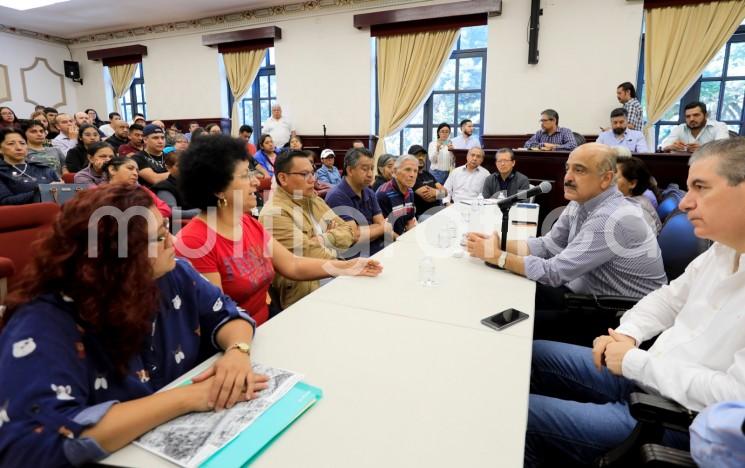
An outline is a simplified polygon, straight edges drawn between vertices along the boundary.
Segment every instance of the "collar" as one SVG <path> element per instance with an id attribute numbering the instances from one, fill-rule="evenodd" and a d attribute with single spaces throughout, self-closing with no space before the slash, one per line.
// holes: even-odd
<path id="1" fill-rule="evenodd" d="M 364 186 L 361 191 L 361 195 L 358 195 L 348 182 L 346 176 L 341 178 L 340 189 L 346 192 L 348 196 L 359 199 L 364 200 L 365 192 Z"/>
<path id="2" fill-rule="evenodd" d="M 596 209 L 600 206 L 607 200 L 613 197 L 618 196 L 622 196 L 616 185 L 613 185 L 600 194 L 584 203 L 578 205 L 588 213 L 590 213 Z"/>
<path id="3" fill-rule="evenodd" d="M 501 175 L 498 171 L 496 172 L 497 176 L 500 180 L 507 181 L 508 181 L 515 177 L 515 172 L 516 171 L 512 170 L 506 179 L 503 179 Z"/>
<path id="4" fill-rule="evenodd" d="M 284 198 L 301 207 L 305 208 L 311 201 L 316 195 L 308 196 L 302 196 L 297 198 L 283 187 L 279 186 L 274 196 L 279 195 Z"/>

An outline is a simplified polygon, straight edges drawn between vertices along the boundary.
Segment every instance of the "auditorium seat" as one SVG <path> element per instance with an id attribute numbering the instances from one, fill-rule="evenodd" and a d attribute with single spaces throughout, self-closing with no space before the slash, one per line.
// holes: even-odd
<path id="1" fill-rule="evenodd" d="M 7 281 L 13 274 L 15 270 L 14 264 L 12 260 L 8 258 L 4 257 L 0 257 L 0 305 L 4 304 L 4 300 L 7 293 Z"/>
<path id="2" fill-rule="evenodd" d="M 676 210 L 665 220 L 658 236 L 658 240 L 668 281 L 674 280 L 684 272 L 687 265 L 702 253 L 707 250 L 711 243 L 710 241 L 696 237 L 694 231 L 694 227 L 684 212 Z"/>
<path id="3" fill-rule="evenodd" d="M 0 257 L 6 257 L 13 262 L 15 271 L 8 279 L 8 291 L 12 290 L 13 284 L 18 275 L 33 256 L 34 249 L 33 242 L 40 237 L 40 234 L 50 228 L 60 210 L 58 205 L 53 203 L 36 203 L 27 205 L 9 206 L 0 206 Z"/>
<path id="4" fill-rule="evenodd" d="M 74 183 L 74 177 L 76 173 L 69 172 L 67 173 L 62 174 L 62 179 L 64 183 Z"/>

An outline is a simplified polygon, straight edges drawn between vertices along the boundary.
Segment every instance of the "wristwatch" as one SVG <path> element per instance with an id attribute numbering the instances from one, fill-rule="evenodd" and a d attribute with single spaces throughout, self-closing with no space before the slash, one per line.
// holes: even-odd
<path id="1" fill-rule="evenodd" d="M 497 266 L 502 269 L 504 269 L 506 263 L 507 257 L 507 252 L 503 251 L 501 255 L 499 257 L 497 262 Z"/>
<path id="2" fill-rule="evenodd" d="M 226 353 L 231 350 L 233 349 L 237 349 L 241 352 L 247 355 L 250 355 L 250 351 L 251 347 L 250 344 L 243 342 L 238 342 L 228 347 L 225 351 Z"/>

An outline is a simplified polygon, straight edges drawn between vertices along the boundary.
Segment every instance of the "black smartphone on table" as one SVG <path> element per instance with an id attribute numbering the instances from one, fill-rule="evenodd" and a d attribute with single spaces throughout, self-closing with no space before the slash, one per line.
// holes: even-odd
<path id="1" fill-rule="evenodd" d="M 509 308 L 497 314 L 485 318 L 481 320 L 481 323 L 486 326 L 498 330 L 502 330 L 528 318 L 529 316 L 525 313 L 513 308 Z"/>

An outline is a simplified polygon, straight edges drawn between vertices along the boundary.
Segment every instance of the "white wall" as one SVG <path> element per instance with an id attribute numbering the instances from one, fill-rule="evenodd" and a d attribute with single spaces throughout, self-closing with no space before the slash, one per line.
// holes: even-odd
<path id="1" fill-rule="evenodd" d="M 543 15 L 540 20 L 539 45 L 540 59 L 537 65 L 528 65 L 527 27 L 530 14 L 530 2 L 526 0 L 502 0 L 504 15 L 489 19 L 485 121 L 485 134 L 501 134 L 532 133 L 539 128 L 540 112 L 547 108 L 554 108 L 560 115 L 560 124 L 583 134 L 597 134 L 599 125 L 608 125 L 610 111 L 619 105 L 614 95 L 618 84 L 627 81 L 636 82 L 642 19 L 642 2 L 625 0 L 542 0 Z"/>
<path id="2" fill-rule="evenodd" d="M 4 33 L 0 33 L 0 65 L 6 65 L 11 94 L 11 101 L 0 102 L 0 106 L 7 106 L 13 109 L 19 118 L 29 118 L 34 109 L 35 105 L 24 98 L 24 80 L 26 85 L 27 99 L 46 106 L 54 106 L 65 100 L 66 104 L 57 107 L 60 112 L 67 112 L 77 109 L 77 96 L 75 88 L 81 86 L 68 79 L 55 74 L 64 75 L 63 60 L 71 60 L 67 48 L 63 45 Z M 36 67 L 24 73 L 25 81 L 22 76 L 21 69 L 31 67 L 36 62 Z M 43 61 L 35 62 L 37 57 L 46 60 L 46 65 Z"/>
<path id="3" fill-rule="evenodd" d="M 615 100 L 615 87 L 624 80 L 635 82 L 642 17 L 642 0 L 544 0 L 539 41 L 540 61 L 538 65 L 528 65 L 526 39 L 530 2 L 526 0 L 503 0 L 503 15 L 489 19 L 485 120 L 485 134 L 531 133 L 537 129 L 540 111 L 550 106 L 560 112 L 561 124 L 583 133 L 597 133 L 599 125 L 607 123 L 609 111 L 618 104 Z M 353 14 L 375 10 L 356 10 L 311 17 L 294 17 L 275 22 L 282 30 L 283 38 L 275 43 L 278 99 L 300 134 L 320 134 L 325 123 L 331 135 L 367 134 L 371 126 L 370 72 L 371 67 L 369 30 L 356 30 L 352 25 Z M 142 43 L 148 47 L 148 54 L 143 61 L 149 118 L 202 118 L 227 116 L 224 93 L 225 81 L 219 66 L 219 53 L 201 45 L 202 30 L 175 37 L 163 37 L 125 42 L 72 46 L 75 59 L 81 63 L 86 86 L 77 88 L 80 107 L 95 107 L 103 116 L 107 110 L 105 93 L 111 88 L 104 81 L 101 63 L 88 61 L 84 53 L 88 50 Z M 449 3 L 444 0 L 421 4 Z M 417 6 L 410 3 L 399 7 Z"/>

